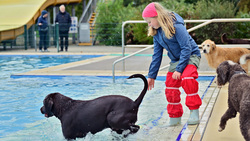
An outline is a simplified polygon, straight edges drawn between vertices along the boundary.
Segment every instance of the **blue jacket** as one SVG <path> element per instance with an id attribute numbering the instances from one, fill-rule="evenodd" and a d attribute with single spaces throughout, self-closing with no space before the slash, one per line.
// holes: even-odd
<path id="1" fill-rule="evenodd" d="M 172 63 L 179 61 L 179 62 L 176 68 L 176 71 L 182 73 L 189 61 L 190 56 L 192 55 L 196 55 L 200 57 L 201 57 L 200 51 L 198 47 L 198 46 L 193 39 L 189 34 L 187 31 L 186 27 L 184 25 L 184 21 L 182 17 L 175 13 L 174 14 L 176 18 L 176 21 L 174 21 L 175 32 L 174 36 L 169 39 L 165 37 L 165 34 L 161 27 L 157 29 L 157 34 L 153 37 L 154 43 L 154 53 L 152 57 L 152 61 L 149 70 L 148 77 L 151 78 L 156 79 L 159 68 L 160 67 L 164 48 L 168 51 L 168 55 L 171 60 Z"/>
<path id="2" fill-rule="evenodd" d="M 45 31 L 46 30 L 47 32 L 48 28 L 48 23 L 46 19 L 47 18 L 42 17 L 46 14 L 47 14 L 47 11 L 45 10 L 43 10 L 40 17 L 39 17 L 37 22 L 39 32 L 40 31 Z M 38 25 L 40 23 L 42 23 L 42 25 Z"/>

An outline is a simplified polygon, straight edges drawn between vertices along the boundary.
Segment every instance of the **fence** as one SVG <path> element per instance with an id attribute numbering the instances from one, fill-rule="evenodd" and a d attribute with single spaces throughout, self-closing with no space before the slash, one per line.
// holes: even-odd
<path id="1" fill-rule="evenodd" d="M 96 23 L 90 27 L 90 37 L 92 40 L 93 45 L 99 44 L 100 45 L 122 46 L 124 51 L 125 40 L 126 41 L 124 36 L 126 34 L 124 30 L 125 25 L 131 22 L 132 21 L 127 21 L 128 23 Z M 7 40 L 1 41 L 0 45 L 0 49 L 5 49 L 9 47 L 12 48 L 22 48 L 26 49 L 30 48 L 34 48 L 38 47 L 39 39 L 39 34 L 37 30 L 37 25 L 32 25 L 31 27 L 26 25 L 26 26 L 23 27 L 26 28 L 25 32 L 16 38 Z M 54 38 L 56 37 L 55 33 L 55 25 L 49 25 L 48 44 L 49 47 L 54 47 L 58 46 L 56 45 L 58 38 Z M 218 19 L 214 19 L 212 20 L 214 21 L 208 20 L 185 20 L 186 23 L 202 22 L 200 23 L 203 23 L 194 28 L 204 26 L 210 23 L 219 22 Z M 73 38 L 73 34 L 71 32 L 69 35 L 69 44 L 71 45 L 74 43 L 79 43 L 73 41 L 78 41 L 79 37 L 78 34 L 75 34 L 77 38 Z M 145 46 L 147 45 L 126 45 L 126 47 L 132 47 Z M 227 22 L 228 19 L 219 19 L 223 22 Z M 1 36 L 10 36 L 12 35 L 5 34 L 4 35 L 0 35 Z M 236 22 L 243 19 L 235 19 L 235 23 Z M 248 20 L 249 22 L 249 18 L 245 18 L 242 20 Z M 145 21 L 139 21 L 139 23 L 145 23 Z M 79 32 L 79 26 L 78 28 L 77 26 L 78 30 Z M 30 27 L 28 30 L 27 27 Z M 121 31 L 122 26 L 123 30 Z M 125 30 L 128 31 L 128 29 Z"/>
<path id="2" fill-rule="evenodd" d="M 21 48 L 23 49 L 34 48 L 36 52 L 38 47 L 39 49 L 39 43 L 40 37 L 37 25 L 32 25 L 28 30 L 27 27 L 29 26 L 25 25 L 24 26 L 24 33 L 18 36 L 14 39 L 10 39 L 6 40 L 0 42 L 0 49 L 6 50 L 8 48 Z M 59 29 L 58 24 L 52 25 L 52 24 L 48 26 L 48 31 L 46 39 L 47 41 L 47 46 L 50 47 L 59 47 Z M 69 33 L 69 44 L 72 44 L 74 39 L 72 38 L 74 33 Z M 8 36 L 11 36 L 11 34 L 4 34 L 0 36 L 4 36 L 8 38 Z"/>
<path id="3" fill-rule="evenodd" d="M 108 45 L 121 46 L 121 31 L 120 29 L 122 24 L 120 23 L 95 23 L 95 25 L 92 25 L 90 29 L 90 38 L 93 39 L 93 45 L 97 44 L 104 45 Z M 38 49 L 39 44 L 39 40 L 40 38 L 37 25 L 33 25 L 28 29 L 26 24 L 24 27 L 24 33 L 18 36 L 14 39 L 7 39 L 9 40 L 0 41 L 0 50 L 3 49 L 3 50 L 11 48 L 20 48 L 24 49 L 33 48 L 36 50 L 37 47 Z M 57 47 L 58 38 L 56 38 L 56 32 L 55 25 L 51 24 L 50 26 L 49 24 L 49 30 L 47 38 L 48 42 L 48 47 Z M 69 33 L 69 44 L 71 45 L 75 44 L 77 45 L 78 44 L 79 34 Z M 11 34 L 4 34 L 5 37 L 11 36 Z M 79 32 L 79 26 L 78 28 L 77 26 L 78 30 Z"/>

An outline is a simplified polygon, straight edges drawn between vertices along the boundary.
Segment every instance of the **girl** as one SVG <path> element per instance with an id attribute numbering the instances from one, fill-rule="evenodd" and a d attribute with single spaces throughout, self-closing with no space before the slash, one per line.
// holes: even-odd
<path id="1" fill-rule="evenodd" d="M 142 14 L 142 16 L 149 26 L 148 35 L 153 36 L 154 44 L 154 52 L 149 70 L 148 76 L 148 80 L 149 90 L 154 89 L 154 82 L 157 76 L 158 71 L 161 64 L 162 56 L 164 47 L 168 51 L 168 55 L 171 60 L 169 70 L 167 74 L 165 85 L 166 85 L 165 94 L 168 102 L 167 109 L 170 119 L 169 125 L 171 126 L 176 125 L 180 123 L 183 112 L 182 106 L 180 102 L 180 93 L 179 88 L 181 85 L 187 95 L 186 98 L 186 105 L 190 110 L 190 116 L 187 123 L 190 124 L 199 124 L 199 108 L 202 102 L 198 94 L 198 82 L 195 80 L 198 78 L 198 74 L 197 69 L 199 65 L 201 56 L 200 51 L 196 43 L 188 33 L 184 25 L 183 19 L 176 13 L 167 11 L 163 6 L 156 2 L 152 2 L 146 6 Z"/>

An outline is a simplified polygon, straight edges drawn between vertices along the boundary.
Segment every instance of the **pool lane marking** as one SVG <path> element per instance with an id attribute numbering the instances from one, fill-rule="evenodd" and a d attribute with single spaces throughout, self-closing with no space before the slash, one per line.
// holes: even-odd
<path id="1" fill-rule="evenodd" d="M 143 57 L 147 56 L 145 57 L 150 57 L 154 54 L 136 54 L 133 56 L 145 56 Z M 110 54 L 110 56 L 122 56 L 122 54 Z M 127 56 L 131 54 L 129 54 L 124 54 L 124 56 Z M 168 56 L 165 54 L 163 54 L 163 56 Z"/>
<path id="2" fill-rule="evenodd" d="M 187 128 L 188 124 L 187 126 L 187 122 L 186 122 L 181 131 L 176 140 L 176 141 L 180 141 L 181 137 Z M 207 92 L 213 82 L 215 77 L 211 80 L 211 81 L 207 88 L 203 94 L 201 98 L 203 101 L 203 99 Z M 203 113 L 201 117 L 202 117 L 204 113 Z M 197 125 L 197 127 L 198 127 L 198 126 Z M 196 129 L 197 129 L 197 128 L 196 127 Z"/>

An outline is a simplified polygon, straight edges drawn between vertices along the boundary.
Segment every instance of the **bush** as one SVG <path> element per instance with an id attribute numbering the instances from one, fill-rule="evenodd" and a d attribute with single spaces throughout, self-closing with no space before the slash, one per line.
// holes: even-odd
<path id="1" fill-rule="evenodd" d="M 128 30 L 129 31 L 133 31 L 134 39 L 134 44 L 153 44 L 153 39 L 152 37 L 148 37 L 147 35 L 147 31 L 148 27 L 147 23 L 143 24 L 139 23 L 132 23 L 127 26 Z M 145 8 L 147 4 L 143 4 L 145 5 L 138 6 L 134 12 L 135 12 L 133 16 L 130 20 L 143 20 L 142 16 L 142 12 L 144 8 Z"/>
<path id="2" fill-rule="evenodd" d="M 241 38 L 250 39 L 250 22 L 238 22 L 240 23 L 235 23 L 236 29 L 232 35 L 230 36 L 233 38 Z M 237 16 L 237 18 L 250 18 L 250 12 L 248 13 L 244 13 L 244 10 L 243 12 L 239 12 Z"/>
<path id="3" fill-rule="evenodd" d="M 184 18 L 187 19 L 191 18 L 191 17 L 193 14 L 193 5 L 191 4 L 186 4 L 184 0 L 177 1 L 175 0 L 167 0 L 169 1 L 164 1 L 160 2 L 164 7 L 170 11 L 173 11 L 177 13 Z M 153 44 L 153 38 L 147 36 L 147 31 L 148 25 L 146 24 L 133 24 L 132 28 L 130 29 L 134 31 L 134 36 L 137 41 L 141 44 Z M 143 10 L 146 6 L 149 3 L 142 5 L 138 7 L 137 8 L 136 14 L 133 15 L 135 16 L 131 19 L 143 20 L 143 18 L 141 16 Z"/>
<path id="4" fill-rule="evenodd" d="M 231 2 L 226 1 L 222 2 L 217 0 L 205 1 L 207 0 L 201 0 L 197 2 L 197 3 L 194 7 L 195 9 L 194 14 L 192 17 L 192 19 L 205 19 L 224 18 L 233 18 L 236 10 L 233 3 Z M 232 34 L 235 29 L 234 23 L 212 23 L 194 31 L 195 34 L 197 39 L 197 43 L 201 44 L 204 40 L 209 39 L 210 39 L 216 42 L 217 43 L 221 43 L 220 37 L 223 33 L 227 33 Z"/>
<path id="5" fill-rule="evenodd" d="M 134 8 L 130 5 L 129 5 L 126 7 L 123 6 L 123 1 L 119 0 L 115 1 L 111 1 L 108 3 L 98 3 L 98 12 L 99 14 L 96 21 L 97 37 L 97 39 L 101 41 L 101 44 L 110 45 L 121 45 L 121 32 L 122 22 L 124 21 L 131 20 L 131 18 L 134 14 L 135 8 Z M 128 30 L 125 31 L 125 32 L 126 33 Z"/>
<path id="6" fill-rule="evenodd" d="M 127 8 L 123 4 L 123 0 L 115 0 L 117 1 L 106 3 L 99 3 L 98 6 L 99 14 L 97 18 L 97 23 L 96 27 L 98 36 L 98 40 L 103 44 L 108 45 L 121 45 L 121 32 L 122 22 L 129 20 L 143 20 L 141 14 L 146 5 L 152 1 L 150 0 L 144 0 L 140 1 L 140 3 L 144 2 L 144 4 L 137 6 L 132 4 L 136 1 L 138 5 L 138 0 L 133 0 L 131 4 L 126 3 Z M 195 4 L 185 3 L 185 0 L 171 0 L 163 1 L 159 0 L 161 4 L 168 9 L 177 13 L 185 19 L 203 19 L 226 18 L 235 18 L 236 9 L 235 5 L 237 0 L 200 0 Z M 221 43 L 220 36 L 224 33 L 228 33 L 229 37 L 242 38 L 249 38 L 249 34 L 248 32 L 250 27 L 248 22 L 243 23 L 212 23 L 194 31 L 190 34 L 195 35 L 196 41 L 199 45 L 202 42 L 207 39 L 211 39 L 217 43 Z M 133 36 L 136 44 L 152 44 L 153 42 L 152 37 L 147 37 L 147 24 L 128 24 L 125 28 L 125 34 L 131 31 L 133 32 Z M 246 12 L 239 12 L 238 17 L 250 17 Z M 191 24 L 187 24 L 187 29 L 196 25 L 199 25 L 198 24 Z"/>

